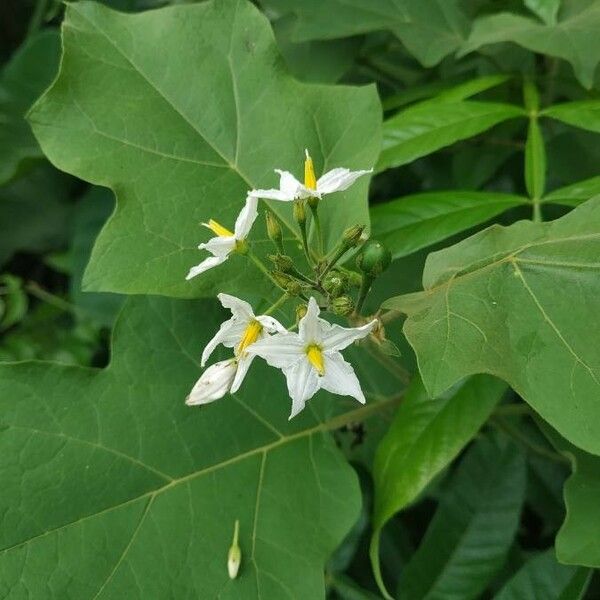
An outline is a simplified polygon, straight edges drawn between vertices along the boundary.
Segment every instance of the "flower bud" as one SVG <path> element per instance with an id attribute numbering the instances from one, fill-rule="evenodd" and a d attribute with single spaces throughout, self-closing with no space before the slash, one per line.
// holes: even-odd
<path id="1" fill-rule="evenodd" d="M 332 271 L 327 274 L 323 280 L 322 285 L 325 290 L 331 298 L 336 298 L 348 290 L 348 278 L 338 271 Z"/>
<path id="2" fill-rule="evenodd" d="M 362 282 L 362 276 L 358 273 L 355 271 L 346 271 L 348 279 L 348 282 L 350 286 L 359 288 L 361 286 Z"/>
<path id="3" fill-rule="evenodd" d="M 342 240 L 346 247 L 355 247 L 360 244 L 362 234 L 365 228 L 364 226 L 355 225 L 348 228 L 344 231 Z"/>
<path id="4" fill-rule="evenodd" d="M 316 210 L 318 208 L 319 202 L 320 201 L 318 197 L 312 196 L 307 199 L 307 201 L 309 206 L 312 210 Z"/>
<path id="5" fill-rule="evenodd" d="M 230 359 L 215 363 L 206 369 L 194 386 L 186 400 L 186 404 L 190 406 L 206 404 L 223 397 L 230 389 L 237 370 L 237 363 L 235 359 Z"/>
<path id="6" fill-rule="evenodd" d="M 363 246 L 356 260 L 356 265 L 362 272 L 371 277 L 375 277 L 379 275 L 388 268 L 391 262 L 391 254 L 388 248 L 380 242 L 376 240 L 370 239 Z"/>
<path id="7" fill-rule="evenodd" d="M 265 215 L 267 231 L 269 239 L 277 244 L 281 242 L 283 238 L 282 231 L 281 227 L 277 218 L 271 211 L 267 210 Z"/>
<path id="8" fill-rule="evenodd" d="M 288 285 L 293 279 L 288 275 L 280 271 L 275 270 L 271 274 L 275 281 L 281 288 L 286 289 Z"/>
<path id="9" fill-rule="evenodd" d="M 298 200 L 293 202 L 293 216 L 296 222 L 302 225 L 306 222 L 306 217 L 305 204 L 303 200 Z"/>
<path id="10" fill-rule="evenodd" d="M 239 521 L 236 519 L 234 529 L 234 537 L 230 548 L 228 554 L 227 568 L 230 579 L 234 579 L 237 577 L 241 562 L 241 550 L 238 543 L 239 529 Z"/>
<path id="11" fill-rule="evenodd" d="M 276 268 L 278 270 L 284 273 L 287 273 L 293 269 L 294 265 L 293 261 L 289 256 L 280 254 L 274 255 L 269 255 L 269 259 L 272 261 Z"/>
<path id="12" fill-rule="evenodd" d="M 346 316 L 352 313 L 355 307 L 354 302 L 349 296 L 341 296 L 336 298 L 331 302 L 330 306 L 333 313 L 340 316 Z"/>
<path id="13" fill-rule="evenodd" d="M 302 319 L 307 313 L 308 308 L 306 304 L 302 303 L 304 304 L 299 304 L 296 308 L 296 320 L 298 321 Z"/>

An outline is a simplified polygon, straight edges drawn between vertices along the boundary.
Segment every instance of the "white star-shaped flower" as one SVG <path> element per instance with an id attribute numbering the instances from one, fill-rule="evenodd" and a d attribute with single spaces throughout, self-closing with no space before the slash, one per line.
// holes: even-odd
<path id="1" fill-rule="evenodd" d="M 358 328 L 345 328 L 335 324 L 331 324 L 319 317 L 320 310 L 315 299 L 311 296 L 306 315 L 299 321 L 299 333 L 281 332 L 257 341 L 248 350 L 248 354 L 255 354 L 265 359 L 269 365 L 282 369 L 287 379 L 288 390 L 292 400 L 292 408 L 290 419 L 299 413 L 304 407 L 306 402 L 321 388 L 336 394 L 352 396 L 361 403 L 365 403 L 365 398 L 357 377 L 351 365 L 345 361 L 340 352 L 356 340 L 366 337 L 376 326 L 376 320 Z"/>
<path id="2" fill-rule="evenodd" d="M 306 151 L 304 184 L 300 182 L 289 172 L 277 169 L 274 171 L 280 175 L 279 189 L 261 189 L 253 190 L 248 194 L 252 197 L 283 201 L 290 201 L 315 197 L 321 199 L 323 195 L 345 190 L 351 186 L 358 178 L 373 171 L 374 169 L 353 171 L 346 168 L 335 168 L 322 175 L 317 181 L 315 177 L 313 163 L 310 154 Z"/>
<path id="3" fill-rule="evenodd" d="M 208 368 L 195 385 L 188 399 L 187 404 L 200 404 L 207 403 L 222 397 L 228 392 L 235 393 L 239 388 L 255 356 L 248 352 L 248 347 L 260 340 L 273 333 L 286 331 L 282 324 L 272 317 L 265 315 L 255 316 L 251 306 L 246 302 L 229 294 L 219 293 L 218 297 L 222 305 L 232 312 L 232 317 L 223 323 L 217 333 L 208 343 L 203 352 L 200 365 L 204 366 L 214 350 L 220 344 L 234 349 L 235 358 L 218 363 Z M 222 365 L 217 370 L 215 365 Z"/>
<path id="4" fill-rule="evenodd" d="M 208 251 L 214 255 L 206 259 L 190 269 L 186 278 L 188 280 L 226 261 L 230 254 L 235 251 L 243 250 L 245 241 L 258 214 L 257 207 L 258 198 L 254 197 L 248 196 L 245 203 L 236 220 L 233 233 L 212 219 L 207 223 L 201 223 L 206 227 L 212 230 L 216 235 L 207 242 L 199 244 L 198 248 Z"/>

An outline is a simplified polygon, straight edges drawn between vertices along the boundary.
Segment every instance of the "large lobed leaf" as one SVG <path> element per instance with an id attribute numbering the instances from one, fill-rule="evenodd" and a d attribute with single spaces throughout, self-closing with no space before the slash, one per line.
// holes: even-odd
<path id="1" fill-rule="evenodd" d="M 429 256 L 423 276 L 424 292 L 391 298 L 384 306 L 407 313 L 404 332 L 416 352 L 423 381 L 430 395 L 436 396 L 467 375 L 486 372 L 505 379 L 538 413 L 574 444 L 591 453 L 600 454 L 600 352 L 595 327 L 600 295 L 600 281 L 598 277 L 600 242 L 600 197 L 595 197 L 555 222 L 538 224 L 522 221 L 507 227 L 493 226 L 458 244 Z"/>
<path id="2" fill-rule="evenodd" d="M 276 166 L 300 174 L 304 148 L 311 149 L 318 172 L 337 166 L 371 168 L 379 150 L 381 109 L 374 87 L 355 88 L 300 84 L 286 73 L 266 17 L 245 0 L 215 0 L 192 6 L 176 6 L 134 15 L 121 14 L 88 1 L 68 5 L 63 28 L 64 54 L 59 78 L 34 107 L 29 118 L 45 153 L 56 166 L 86 180 L 112 188 L 117 196 L 117 210 L 98 238 L 84 281 L 88 290 L 159 294 L 188 297 L 230 291 L 271 289 L 272 285 L 241 257 L 233 257 L 227 264 L 188 283 L 184 279 L 189 268 L 207 255 L 196 247 L 211 236 L 199 223 L 213 217 L 230 229 L 250 187 L 271 187 L 278 182 L 273 170 Z M 357 223 L 368 224 L 366 191 L 368 182 L 364 177 L 348 191 L 327 199 L 321 209 L 329 247 L 334 244 L 345 227 Z M 258 254 L 265 254 L 271 247 L 260 219 L 253 232 Z M 278 203 L 273 207 L 291 227 L 291 207 Z"/>
<path id="3" fill-rule="evenodd" d="M 12 178 L 16 173 L 20 165 L 26 160 L 41 159 L 43 155 L 25 119 L 25 114 L 35 100 L 51 82 L 57 71 L 60 48 L 59 36 L 54 31 L 47 31 L 33 36 L 23 44 L 0 73 L 0 185 Z"/>
<path id="4" fill-rule="evenodd" d="M 185 407 L 183 400 L 199 374 L 198 355 L 223 314 L 213 303 L 142 298 L 129 300 L 115 328 L 112 362 L 104 371 L 33 362 L 0 365 L 0 471 L 1 475 L 0 594 L 3 598 L 131 598 L 235 598 L 324 597 L 323 563 L 359 515 L 360 497 L 356 477 L 326 431 L 379 409 L 383 404 L 371 403 L 362 408 L 350 399 L 328 404 L 326 395 L 315 398 L 301 416 L 289 423 L 284 380 L 280 373 L 256 361 L 239 394 L 200 409 Z M 235 520 L 240 520 L 241 570 L 237 580 L 228 579 L 226 564 Z"/>

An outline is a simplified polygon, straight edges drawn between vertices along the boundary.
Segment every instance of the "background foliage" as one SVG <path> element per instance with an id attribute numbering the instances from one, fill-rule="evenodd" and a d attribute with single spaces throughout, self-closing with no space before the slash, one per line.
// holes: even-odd
<path id="1" fill-rule="evenodd" d="M 600 515 L 599 295 L 600 156 L 599 0 L 287 0 L 182 2 L 175 0 L 35 1 L 6 0 L 0 7 L 0 341 L 0 596 L 8 598 L 286 598 L 518 599 L 565 600 L 600 597 Z M 238 256 L 216 272 L 186 283 L 185 273 L 198 260 L 199 222 L 214 217 L 230 226 L 249 187 L 272 187 L 274 166 L 300 174 L 303 148 L 310 148 L 318 173 L 337 166 L 375 169 L 375 176 L 323 203 L 327 248 L 333 248 L 344 228 L 358 222 L 389 247 L 394 260 L 367 298 L 366 314 L 382 310 L 387 342 L 367 342 L 349 352 L 369 401 L 364 407 L 322 392 L 290 423 L 283 378 L 257 361 L 240 393 L 197 411 L 182 402 L 200 372 L 199 353 L 224 317 L 214 294 L 223 290 L 251 300 L 258 311 L 277 297 L 269 279 Z M 239 520 L 242 567 L 238 579 L 227 578 L 226 559 L 235 520 Z M 271 252 L 262 219 L 252 240 L 260 258 Z M 277 206 L 290 246 L 298 235 L 290 210 Z"/>

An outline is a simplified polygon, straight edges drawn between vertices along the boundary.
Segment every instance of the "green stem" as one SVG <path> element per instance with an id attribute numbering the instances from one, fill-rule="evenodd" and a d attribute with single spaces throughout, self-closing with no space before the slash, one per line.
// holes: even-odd
<path id="1" fill-rule="evenodd" d="M 332 258 L 328 263 L 326 267 L 319 277 L 319 281 L 322 281 L 327 274 L 335 265 L 348 250 L 349 249 L 346 245 L 342 243 Z"/>
<path id="2" fill-rule="evenodd" d="M 324 252 L 324 248 L 322 230 L 320 220 L 318 213 L 318 206 L 314 206 L 309 203 L 309 204 L 314 221 L 316 230 L 318 247 L 320 256 L 323 256 Z"/>
<path id="3" fill-rule="evenodd" d="M 247 254 L 246 254 L 264 275 L 281 290 L 287 293 L 287 291 L 282 287 L 279 284 L 274 278 L 266 266 L 252 251 L 248 250 Z"/>
<path id="4" fill-rule="evenodd" d="M 373 279 L 365 274 L 363 276 L 362 283 L 360 289 L 359 294 L 354 313 L 354 315 L 360 315 L 365 300 L 370 290 L 373 280 Z"/>
<path id="5" fill-rule="evenodd" d="M 266 310 L 263 314 L 265 315 L 269 315 L 271 314 L 286 302 L 288 298 L 289 297 L 287 293 L 284 293 L 281 297 Z"/>
<path id="6" fill-rule="evenodd" d="M 28 25 L 27 36 L 28 38 L 35 34 L 41 27 L 44 17 L 46 10 L 47 4 L 47 0 L 37 0 L 33 13 Z"/>
<path id="7" fill-rule="evenodd" d="M 76 315 L 85 315 L 87 311 L 84 311 L 60 297 L 53 294 L 43 289 L 36 282 L 30 281 L 25 286 L 25 290 L 33 296 L 46 303 L 66 312 Z"/>
<path id="8" fill-rule="evenodd" d="M 533 209 L 532 220 L 539 223 L 543 221 L 543 218 L 541 208 L 541 198 L 532 198 L 532 205 Z"/>

